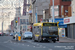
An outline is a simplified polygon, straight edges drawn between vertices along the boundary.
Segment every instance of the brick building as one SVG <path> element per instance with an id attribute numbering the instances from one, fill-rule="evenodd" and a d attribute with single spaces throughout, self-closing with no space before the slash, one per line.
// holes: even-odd
<path id="1" fill-rule="evenodd" d="M 72 16 L 71 11 L 71 0 L 54 0 L 54 4 L 55 14 L 55 18 L 64 17 L 68 17 Z M 51 5 L 50 11 L 52 17 L 52 7 L 53 3 L 52 0 L 50 0 L 50 7 Z"/>

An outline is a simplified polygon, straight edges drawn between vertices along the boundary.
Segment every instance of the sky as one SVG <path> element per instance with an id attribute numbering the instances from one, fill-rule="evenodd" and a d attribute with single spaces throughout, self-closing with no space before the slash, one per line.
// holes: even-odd
<path id="1" fill-rule="evenodd" d="M 13 5 L 13 7 L 19 6 L 19 1 L 20 1 L 20 5 L 22 6 L 21 2 L 22 4 L 23 2 L 23 0 L 5 0 L 0 0 L 0 7 L 12 7 Z M 16 5 L 17 6 L 15 6 L 15 5 Z"/>
<path id="2" fill-rule="evenodd" d="M 7 17 L 9 12 L 12 12 L 9 14 L 9 18 L 5 18 L 4 20 L 6 21 L 4 21 L 4 30 L 8 29 L 8 25 L 10 25 L 11 24 L 11 20 L 13 20 L 15 16 L 15 7 L 19 7 L 19 1 L 20 1 L 20 6 L 21 6 L 21 14 L 23 9 L 23 0 L 0 0 L 0 17 L 1 17 L 2 14 L 1 13 L 2 13 L 2 8 L 10 8 L 10 9 L 5 9 L 3 11 L 4 14 L 6 14 L 7 16 Z M 0 22 L 0 30 L 2 29 L 2 22 Z M 0 21 L 1 21 L 1 18 L 0 18 Z M 6 17 L 6 16 L 5 16 Z"/>

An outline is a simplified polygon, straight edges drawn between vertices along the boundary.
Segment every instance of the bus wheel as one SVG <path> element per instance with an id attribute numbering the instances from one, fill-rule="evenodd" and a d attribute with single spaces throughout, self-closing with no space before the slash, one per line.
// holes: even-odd
<path id="1" fill-rule="evenodd" d="M 56 43 L 56 41 L 52 41 L 55 43 Z"/>
<path id="2" fill-rule="evenodd" d="M 39 36 L 38 41 L 38 42 L 42 42 L 41 38 Z"/>
<path id="3" fill-rule="evenodd" d="M 33 39 L 35 43 L 36 41 L 34 36 L 34 39 Z"/>

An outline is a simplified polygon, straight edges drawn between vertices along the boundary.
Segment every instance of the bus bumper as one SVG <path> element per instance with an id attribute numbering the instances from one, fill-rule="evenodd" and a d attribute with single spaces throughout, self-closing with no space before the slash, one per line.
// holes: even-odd
<path id="1" fill-rule="evenodd" d="M 42 40 L 50 40 L 55 41 L 59 41 L 59 37 L 43 37 Z"/>

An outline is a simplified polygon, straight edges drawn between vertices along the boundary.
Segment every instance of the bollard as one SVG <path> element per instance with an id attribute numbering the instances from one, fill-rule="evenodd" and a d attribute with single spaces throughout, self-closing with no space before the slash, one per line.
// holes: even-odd
<path id="1" fill-rule="evenodd" d="M 19 33 L 18 40 L 19 41 L 21 41 L 21 35 Z"/>

